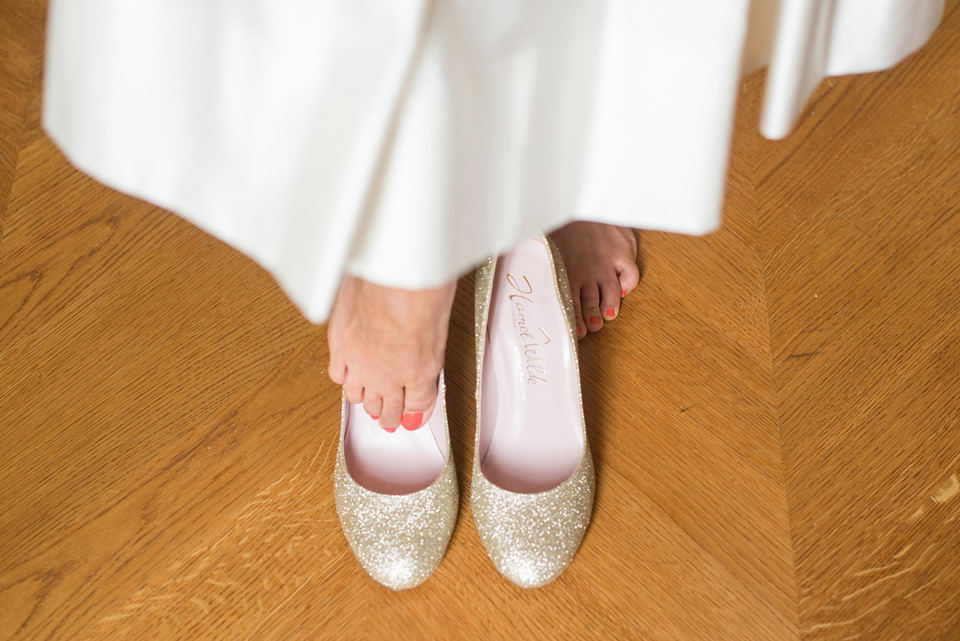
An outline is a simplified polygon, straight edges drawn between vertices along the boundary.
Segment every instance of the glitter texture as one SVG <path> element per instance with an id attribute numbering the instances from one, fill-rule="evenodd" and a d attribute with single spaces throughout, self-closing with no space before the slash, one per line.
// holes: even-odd
<path id="1" fill-rule="evenodd" d="M 343 450 L 343 440 L 347 401 L 342 399 L 341 433 L 334 475 L 334 491 L 337 511 L 343 532 L 356 558 L 365 571 L 378 583 L 395 590 L 412 588 L 426 580 L 438 566 L 444 554 L 456 522 L 459 500 L 457 482 L 446 419 L 444 382 L 441 374 L 439 396 L 441 405 L 437 410 L 443 412 L 446 444 L 446 463 L 438 478 L 429 486 L 411 494 L 393 495 L 377 493 L 361 486 L 348 473 Z"/>
<path id="2" fill-rule="evenodd" d="M 492 258 L 479 268 L 476 276 L 475 327 L 477 362 L 477 428 L 471 489 L 471 509 L 482 540 L 492 561 L 500 573 L 520 587 L 540 587 L 556 579 L 571 562 L 583 538 L 592 514 L 594 491 L 594 470 L 583 418 L 582 397 L 578 398 L 584 448 L 580 463 L 570 478 L 551 490 L 529 494 L 512 492 L 495 485 L 484 476 L 479 458 L 480 444 L 479 438 L 482 368 L 486 339 L 486 330 L 497 259 Z M 568 281 L 562 259 L 556 246 L 547 238 L 541 236 L 540 241 L 550 249 L 549 255 L 556 277 L 556 290 L 567 322 L 568 336 L 575 356 L 576 340 L 573 304 Z M 579 382 L 579 364 L 574 358 L 577 380 Z"/>

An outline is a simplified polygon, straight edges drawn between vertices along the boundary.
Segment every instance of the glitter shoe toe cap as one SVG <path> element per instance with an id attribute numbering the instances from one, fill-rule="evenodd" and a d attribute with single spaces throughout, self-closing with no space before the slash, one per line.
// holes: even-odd
<path id="1" fill-rule="evenodd" d="M 518 586 L 528 588 L 546 585 L 558 577 L 569 565 L 579 547 L 590 521 L 594 492 L 594 473 L 590 452 L 586 451 L 580 465 L 571 477 L 559 486 L 549 491 L 533 494 L 514 493 L 499 487 L 488 481 L 479 469 L 475 469 L 471 494 L 471 507 L 478 530 L 489 556 L 500 573 Z"/>
<path id="2" fill-rule="evenodd" d="M 448 456 L 448 463 L 434 483 L 420 491 L 404 495 L 388 495 L 371 491 L 357 484 L 347 471 L 342 457 L 338 457 L 334 478 L 336 505 L 343 532 L 360 565 L 374 580 L 388 588 L 399 590 L 415 587 L 427 579 L 440 564 L 456 522 L 458 503 L 457 483 L 452 457 Z"/>

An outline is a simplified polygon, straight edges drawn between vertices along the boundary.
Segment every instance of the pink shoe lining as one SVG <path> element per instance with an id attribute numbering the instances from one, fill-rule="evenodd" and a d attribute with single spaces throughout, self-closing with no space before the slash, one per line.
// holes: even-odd
<path id="1" fill-rule="evenodd" d="M 365 488 L 378 493 L 396 495 L 412 493 L 427 488 L 438 478 L 446 463 L 446 443 L 444 402 L 439 399 L 437 405 L 427 424 L 415 431 L 408 431 L 401 426 L 393 434 L 386 431 L 364 411 L 363 406 L 347 403 L 343 442 L 344 454 L 347 470 L 353 479 Z"/>
<path id="2" fill-rule="evenodd" d="M 527 239 L 498 261 L 490 305 L 482 379 L 480 439 L 481 469 L 490 481 L 509 491 L 531 493 L 552 489 L 570 477 L 584 455 L 580 400 L 574 349 L 570 342 L 546 245 L 535 239 Z"/>

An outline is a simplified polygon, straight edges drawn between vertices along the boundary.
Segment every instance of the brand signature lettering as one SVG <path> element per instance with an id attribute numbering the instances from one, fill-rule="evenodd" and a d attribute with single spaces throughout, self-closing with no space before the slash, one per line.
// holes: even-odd
<path id="1" fill-rule="evenodd" d="M 550 338 L 541 326 L 533 330 L 528 327 L 524 308 L 525 304 L 533 304 L 533 288 L 526 276 L 522 276 L 522 283 L 512 274 L 508 273 L 506 278 L 508 283 L 516 293 L 509 295 L 509 299 L 513 305 L 515 310 L 514 319 L 519 338 L 523 345 L 528 384 L 533 385 L 543 382 L 547 382 L 544 355 L 540 352 L 540 348 L 550 343 Z"/>

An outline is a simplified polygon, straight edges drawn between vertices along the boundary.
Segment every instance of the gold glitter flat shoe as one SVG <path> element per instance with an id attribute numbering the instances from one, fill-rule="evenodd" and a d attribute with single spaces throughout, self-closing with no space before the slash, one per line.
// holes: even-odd
<path id="1" fill-rule="evenodd" d="M 555 245 L 545 237 L 522 240 L 512 252 L 490 260 L 478 270 L 476 282 L 477 422 L 471 492 L 471 509 L 482 540 L 493 563 L 504 576 L 521 587 L 539 587 L 556 579 L 569 565 L 581 543 L 591 517 L 594 493 L 594 470 L 583 416 L 572 299 L 562 259 Z"/>
<path id="2" fill-rule="evenodd" d="M 401 430 L 387 432 L 358 405 L 342 400 L 341 434 L 334 476 L 334 491 L 337 511 L 343 532 L 355 556 L 365 571 L 378 583 L 395 590 L 412 588 L 426 580 L 438 566 L 445 552 L 456 521 L 459 499 L 446 415 L 444 380 L 440 374 L 437 407 L 425 425 L 415 431 Z"/>

